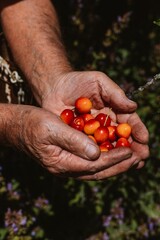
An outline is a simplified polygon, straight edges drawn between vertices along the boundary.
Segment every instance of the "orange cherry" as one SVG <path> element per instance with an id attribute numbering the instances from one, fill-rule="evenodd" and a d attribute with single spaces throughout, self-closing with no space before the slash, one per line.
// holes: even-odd
<path id="1" fill-rule="evenodd" d="M 75 106 L 76 110 L 80 113 L 89 113 L 92 107 L 92 103 L 89 98 L 85 97 L 82 97 L 78 98 L 75 102 Z"/>
<path id="2" fill-rule="evenodd" d="M 109 151 L 107 147 L 102 145 L 99 146 L 101 152 L 108 152 Z"/>
<path id="3" fill-rule="evenodd" d="M 85 123 L 91 119 L 94 119 L 93 115 L 88 113 L 83 114 L 81 115 Z"/>
<path id="4" fill-rule="evenodd" d="M 93 135 L 95 131 L 99 126 L 100 128 L 100 123 L 94 119 L 91 119 L 85 123 L 84 128 L 84 132 L 88 135 Z"/>
<path id="5" fill-rule="evenodd" d="M 91 139 L 96 143 L 97 143 L 95 138 L 93 137 L 95 136 L 89 135 L 87 136 Z"/>
<path id="6" fill-rule="evenodd" d="M 100 145 L 100 149 L 105 149 L 110 150 L 114 148 L 113 144 L 108 140 L 106 141 L 101 144 Z"/>
<path id="7" fill-rule="evenodd" d="M 108 127 L 109 134 L 108 139 L 112 142 L 116 141 L 118 136 L 116 134 L 116 126 L 108 126 L 107 129 Z"/>
<path id="8" fill-rule="evenodd" d="M 118 125 L 116 129 L 116 134 L 120 137 L 129 138 L 129 137 L 131 133 L 131 126 L 127 123 L 122 123 L 118 124 Z"/>

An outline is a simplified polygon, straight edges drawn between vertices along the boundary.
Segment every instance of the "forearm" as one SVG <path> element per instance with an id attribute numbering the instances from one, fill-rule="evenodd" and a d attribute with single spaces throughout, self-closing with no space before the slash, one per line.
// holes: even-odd
<path id="1" fill-rule="evenodd" d="M 20 112 L 20 108 L 23 108 L 19 105 L 9 104 L 0 104 L 0 145 L 7 145 L 11 146 L 15 145 L 17 148 L 20 143 L 19 139 L 21 129 L 20 126 L 21 116 L 23 116 L 23 114 L 21 110 Z"/>
<path id="2" fill-rule="evenodd" d="M 16 62 L 24 74 L 29 83 L 37 101 L 40 105 L 44 96 L 50 91 L 51 82 L 55 81 L 58 75 L 68 72 L 71 68 L 67 58 L 65 50 L 61 40 L 61 35 L 58 21 L 55 10 L 50 1 L 48 0 L 25 0 L 4 7 L 1 13 L 1 19 L 3 30 L 11 50 L 14 58 Z"/>

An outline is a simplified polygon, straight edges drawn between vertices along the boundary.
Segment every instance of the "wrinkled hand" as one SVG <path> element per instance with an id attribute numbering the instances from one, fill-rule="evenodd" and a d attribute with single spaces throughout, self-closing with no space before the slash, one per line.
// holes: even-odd
<path id="1" fill-rule="evenodd" d="M 88 179 L 92 180 L 103 179 L 117 174 L 127 170 L 137 159 L 135 157 L 131 158 L 132 152 L 129 148 L 124 148 L 120 150 L 116 149 L 107 153 L 108 154 L 102 153 L 100 156 L 99 147 L 95 146 L 93 141 L 84 134 L 76 130 L 65 124 L 54 114 L 40 108 L 29 106 L 18 106 L 14 112 L 15 116 L 9 125 L 8 134 L 11 144 L 14 145 L 24 151 L 32 157 L 36 159 L 38 162 L 52 173 L 58 176 L 73 177 L 81 179 Z M 13 134 L 10 134 L 11 130 Z"/>
<path id="2" fill-rule="evenodd" d="M 135 112 L 137 106 L 134 102 L 129 100 L 125 95 L 123 91 L 109 78 L 104 74 L 100 72 L 92 71 L 94 72 L 72 72 L 65 74 L 58 78 L 48 92 L 43 96 L 42 103 L 42 107 L 58 115 L 60 114 L 60 112 L 66 108 L 73 108 L 75 101 L 78 97 L 83 96 L 90 98 L 93 103 L 93 111 L 95 115 L 101 112 L 108 112 L 108 107 L 112 108 L 113 112 L 111 116 L 113 120 L 119 123 L 122 122 L 128 122 L 132 127 L 132 143 L 131 147 L 132 155 L 127 161 L 124 161 L 125 167 L 125 171 L 133 165 L 137 164 L 137 168 L 141 168 L 144 164 L 143 160 L 144 160 L 149 156 L 148 141 L 148 132 L 146 128 L 138 116 Z M 115 149 L 110 152 L 105 153 L 104 155 L 112 159 L 112 154 L 118 158 L 124 150 L 124 149 Z M 79 155 L 79 145 L 75 146 L 78 157 Z M 104 176 L 108 174 L 108 169 Z M 113 167 L 116 168 L 117 164 Z M 112 172 L 110 169 L 110 173 Z M 82 138 L 81 141 L 82 144 Z"/>

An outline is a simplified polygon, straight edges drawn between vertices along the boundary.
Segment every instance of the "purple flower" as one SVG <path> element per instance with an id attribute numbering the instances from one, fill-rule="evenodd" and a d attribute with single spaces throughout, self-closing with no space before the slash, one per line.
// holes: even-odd
<path id="1" fill-rule="evenodd" d="M 109 240 L 109 237 L 107 233 L 105 233 L 107 232 L 103 233 L 102 240 Z"/>
<path id="2" fill-rule="evenodd" d="M 27 217 L 23 215 L 21 208 L 19 211 L 13 210 L 13 211 L 9 208 L 5 214 L 5 227 L 8 228 L 9 232 L 16 233 L 21 230 L 24 229 L 25 224 L 26 226 L 27 221 Z"/>
<path id="3" fill-rule="evenodd" d="M 27 218 L 25 217 L 24 216 L 21 220 L 20 224 L 22 225 L 26 225 L 27 221 Z"/>
<path id="4" fill-rule="evenodd" d="M 148 225 L 150 231 L 153 231 L 154 227 L 154 223 L 152 222 L 151 221 Z"/>
<path id="5" fill-rule="evenodd" d="M 46 199 L 42 197 L 38 197 L 35 201 L 35 207 L 42 209 L 46 207 L 49 203 L 48 199 Z"/>
<path id="6" fill-rule="evenodd" d="M 99 188 L 95 186 L 95 187 L 92 188 L 93 192 L 96 193 L 99 191 Z"/>
<path id="7" fill-rule="evenodd" d="M 122 219 L 119 219 L 118 222 L 119 225 L 122 225 L 123 223 Z"/>
<path id="8" fill-rule="evenodd" d="M 33 230 L 31 233 L 31 237 L 32 235 L 34 237 L 36 234 L 35 230 L 34 232 Z"/>
<path id="9" fill-rule="evenodd" d="M 7 189 L 8 191 L 12 191 L 12 183 L 7 183 Z"/>
<path id="10" fill-rule="evenodd" d="M 110 216 L 108 216 L 104 219 L 103 224 L 104 227 L 108 227 L 109 226 L 112 219 L 112 216 L 108 215 Z"/>

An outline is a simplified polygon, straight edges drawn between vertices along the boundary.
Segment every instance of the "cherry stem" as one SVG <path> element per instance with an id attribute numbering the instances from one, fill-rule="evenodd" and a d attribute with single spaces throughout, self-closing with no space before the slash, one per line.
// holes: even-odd
<path id="1" fill-rule="evenodd" d="M 106 126 L 107 121 L 112 109 L 113 108 L 109 108 L 109 113 L 108 113 L 104 123 L 104 126 Z"/>

